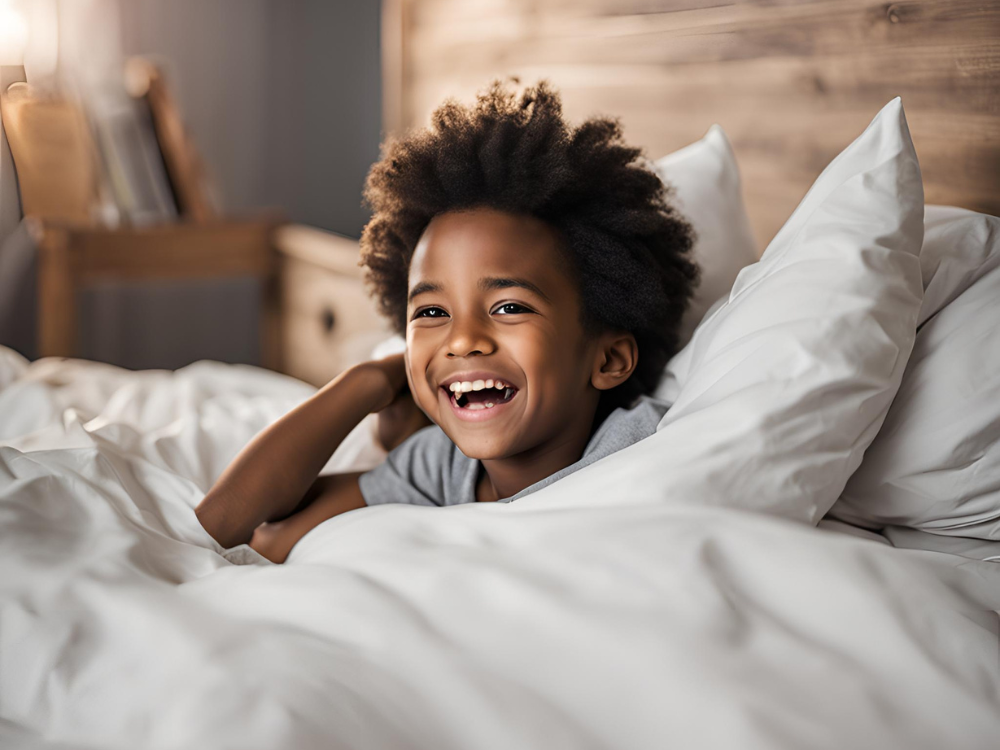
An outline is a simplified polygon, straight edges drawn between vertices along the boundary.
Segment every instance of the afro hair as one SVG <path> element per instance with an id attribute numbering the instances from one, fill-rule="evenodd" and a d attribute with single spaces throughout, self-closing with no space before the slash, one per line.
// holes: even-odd
<path id="1" fill-rule="evenodd" d="M 399 333 L 405 333 L 409 264 L 419 239 L 433 217 L 445 212 L 481 207 L 540 218 L 559 232 L 575 267 L 582 305 L 581 320 L 585 331 L 624 330 L 634 334 L 639 351 L 637 367 L 627 382 L 603 395 L 601 413 L 653 391 L 669 358 L 676 351 L 679 324 L 699 278 L 698 268 L 691 258 L 692 229 L 668 200 L 674 192 L 646 165 L 642 150 L 624 145 L 619 121 L 595 116 L 571 130 L 563 119 L 560 96 L 545 80 L 518 93 L 504 81 L 496 79 L 471 107 L 449 99 L 432 114 L 432 126 L 384 143 L 381 160 L 372 166 L 363 195 L 373 214 L 361 237 L 361 265 L 380 309 Z"/>

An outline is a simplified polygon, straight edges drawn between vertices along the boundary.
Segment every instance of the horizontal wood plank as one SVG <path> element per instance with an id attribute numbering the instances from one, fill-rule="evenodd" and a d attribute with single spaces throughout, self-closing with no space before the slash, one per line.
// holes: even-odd
<path id="1" fill-rule="evenodd" d="M 69 259 L 74 279 L 81 285 L 103 280 L 187 279 L 244 275 L 265 278 L 274 273 L 275 261 L 271 240 L 273 225 L 266 222 L 227 223 L 214 224 L 184 224 L 140 229 L 92 230 L 67 230 Z"/>
<path id="2" fill-rule="evenodd" d="M 596 114 L 621 118 L 627 140 L 655 158 L 700 138 L 714 122 L 729 134 L 741 166 L 748 209 L 762 250 L 827 163 L 862 132 L 877 110 L 895 96 L 901 96 L 922 168 L 926 200 L 1000 214 L 1000 1 L 930 0 L 890 3 L 871 0 L 760 1 L 664 0 L 410 0 L 404 3 L 402 61 L 393 74 L 403 78 L 398 109 L 405 127 L 427 125 L 431 113 L 447 96 L 469 101 L 495 76 L 515 75 L 528 84 L 547 77 L 562 93 L 566 117 L 576 123 Z"/>

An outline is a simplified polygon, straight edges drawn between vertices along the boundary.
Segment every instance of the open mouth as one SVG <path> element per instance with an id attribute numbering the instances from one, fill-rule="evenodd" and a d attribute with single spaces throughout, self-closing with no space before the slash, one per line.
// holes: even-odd
<path id="1" fill-rule="evenodd" d="M 449 392 L 451 403 L 457 408 L 470 411 L 480 411 L 490 409 L 509 402 L 516 394 L 518 389 L 504 383 L 495 384 L 491 381 L 487 381 L 481 387 L 470 390 L 459 390 L 455 387 L 460 384 L 453 384 L 451 388 L 446 388 Z M 477 381 L 476 385 L 480 385 L 482 381 Z"/>

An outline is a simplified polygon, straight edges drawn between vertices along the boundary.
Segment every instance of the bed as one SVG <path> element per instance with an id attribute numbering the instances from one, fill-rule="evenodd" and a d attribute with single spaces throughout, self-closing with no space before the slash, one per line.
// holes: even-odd
<path id="1" fill-rule="evenodd" d="M 643 144 L 696 227 L 706 280 L 685 323 L 686 347 L 670 362 L 656 394 L 673 404 L 654 435 L 515 503 L 428 508 L 386 504 L 338 515 L 304 536 L 283 565 L 274 565 L 246 545 L 224 550 L 199 525 L 192 508 L 253 434 L 314 392 L 314 386 L 263 369 L 204 361 L 174 372 L 131 372 L 93 362 L 51 358 L 30 362 L 0 347 L 0 742 L 4 747 L 477 748 L 831 747 L 990 748 L 1000 734 L 1000 226 L 996 172 L 980 165 L 997 159 L 997 3 L 626 4 L 502 3 L 489 18 L 480 5 L 442 1 L 386 4 L 387 122 L 420 123 L 422 103 L 503 70 L 552 76 L 575 119 L 583 106 L 622 112 L 634 134 L 663 128 L 663 140 Z M 366 419 L 334 454 L 323 472 L 369 468 L 383 459 Z M 790 76 L 813 87 L 781 98 Z"/>

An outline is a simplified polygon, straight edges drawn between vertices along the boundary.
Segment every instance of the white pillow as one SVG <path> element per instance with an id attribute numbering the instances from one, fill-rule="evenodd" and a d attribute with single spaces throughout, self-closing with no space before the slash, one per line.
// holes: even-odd
<path id="1" fill-rule="evenodd" d="M 951 207 L 927 206 L 925 220 L 925 238 L 920 260 L 926 289 L 915 345 L 898 393 L 881 429 L 830 515 L 856 525 L 880 528 L 886 525 L 906 526 L 934 533 L 1000 541 L 1000 218 Z"/>
<path id="2" fill-rule="evenodd" d="M 836 500 L 880 426 L 897 389 L 912 345 L 923 292 L 918 255 L 923 235 L 923 193 L 919 167 L 899 98 L 889 102 L 860 136 L 825 169 L 759 261 L 741 271 L 727 300 L 704 321 L 681 356 L 688 374 L 676 400 L 653 435 L 539 491 L 521 502 L 592 504 L 627 502 L 670 502 L 732 506 L 783 515 L 816 524 Z"/>
<path id="3" fill-rule="evenodd" d="M 702 139 L 663 157 L 650 165 L 664 181 L 677 189 L 672 201 L 693 227 L 697 235 L 692 256 L 701 268 L 701 282 L 682 321 L 679 334 L 679 347 L 686 345 L 711 304 L 729 292 L 740 270 L 758 259 L 757 247 L 742 198 L 740 176 L 735 155 L 722 128 L 715 123 Z"/>

